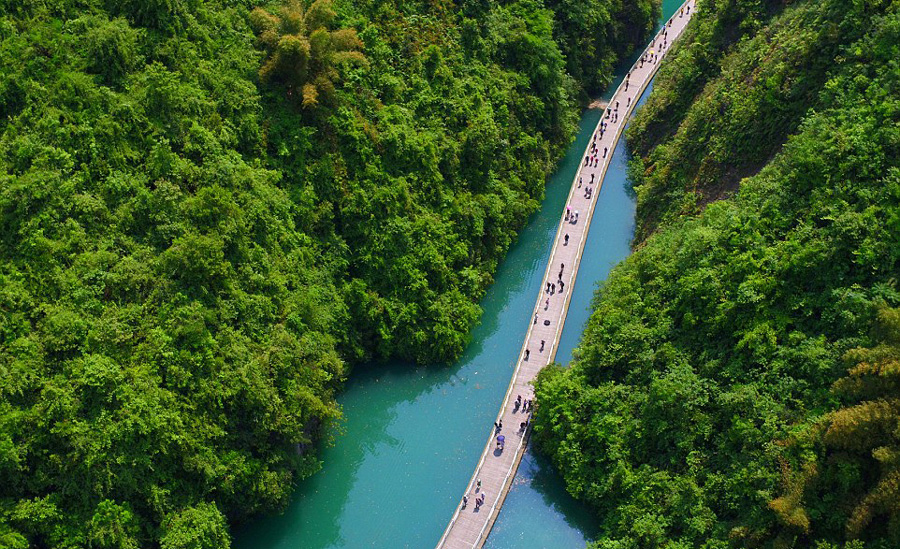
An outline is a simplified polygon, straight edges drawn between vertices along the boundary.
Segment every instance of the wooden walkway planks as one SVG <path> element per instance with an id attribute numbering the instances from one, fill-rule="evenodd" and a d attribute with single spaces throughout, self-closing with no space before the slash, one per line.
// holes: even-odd
<path id="1" fill-rule="evenodd" d="M 542 368 L 553 361 L 568 309 L 571 291 L 576 279 L 596 201 L 610 160 L 626 123 L 636 103 L 657 71 L 659 64 L 671 45 L 681 34 L 694 12 L 694 0 L 687 0 L 672 18 L 668 20 L 646 49 L 642 58 L 655 60 L 642 63 L 639 59 L 629 72 L 630 77 L 620 85 L 610 101 L 608 114 L 602 117 L 570 189 L 567 206 L 572 215 L 564 213 L 557 232 L 530 327 L 526 335 L 517 366 L 507 391 L 498 419 L 503 427 L 499 432 L 493 428 L 465 493 L 468 497 L 468 505 L 464 507 L 461 501 L 437 545 L 437 549 L 452 548 L 479 548 L 483 545 L 500 510 L 523 454 L 529 430 L 521 430 L 520 425 L 529 416 L 516 403 L 517 395 L 526 400 L 533 397 L 532 382 Z M 505 450 L 497 450 L 496 437 L 499 433 L 505 436 Z M 592 159 L 587 165 L 584 158 L 592 157 L 591 150 L 596 143 L 596 167 Z M 479 509 L 474 502 L 478 496 L 484 496 L 485 502 Z M 546 291 L 548 283 L 557 285 L 553 294 Z M 603 123 L 608 124 L 601 138 L 600 129 Z M 593 190 L 589 198 L 585 197 L 586 188 Z M 565 285 L 560 292 L 560 280 Z"/>

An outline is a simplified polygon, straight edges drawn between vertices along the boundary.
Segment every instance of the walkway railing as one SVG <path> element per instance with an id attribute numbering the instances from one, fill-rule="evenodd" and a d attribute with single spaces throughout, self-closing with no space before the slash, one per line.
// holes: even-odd
<path id="1" fill-rule="evenodd" d="M 522 418 L 514 415 L 518 408 L 514 403 L 513 393 L 526 394 L 526 401 L 532 392 L 531 383 L 541 369 L 553 361 L 567 313 L 574 285 L 597 200 L 606 172 L 625 125 L 637 102 L 655 75 L 662 59 L 682 32 L 691 16 L 695 0 L 687 0 L 654 37 L 650 44 L 628 72 L 629 77 L 638 77 L 634 101 L 628 100 L 621 119 L 606 125 L 615 129 L 611 139 L 601 138 L 599 143 L 595 141 L 606 118 L 602 116 L 594 131 L 594 138 L 588 145 L 588 154 L 596 144 L 598 151 L 606 142 L 608 151 L 597 167 L 582 163 L 573 180 L 567 199 L 567 205 L 580 204 L 585 201 L 575 197 L 576 185 L 584 175 L 598 175 L 595 194 L 591 196 L 586 217 L 578 232 L 579 240 L 576 253 L 572 253 L 564 239 L 569 221 L 568 211 L 563 215 L 556 233 L 553 246 L 534 311 L 534 319 L 528 329 L 513 375 L 496 420 L 500 423 L 505 418 L 514 422 Z M 530 430 L 530 421 L 527 422 L 510 460 L 502 451 L 497 460 L 487 464 L 498 430 L 492 429 L 474 472 L 467 486 L 466 495 L 485 492 L 477 485 L 479 479 L 488 478 L 494 498 L 486 515 L 462 514 L 464 509 L 461 502 L 457 507 L 436 548 L 480 548 L 485 541 L 504 501 L 522 457 Z M 568 290 L 561 305 L 555 304 L 550 312 L 549 297 L 545 298 L 544 284 L 551 284 L 551 270 L 556 264 L 558 256 L 571 262 Z M 526 361 L 526 352 L 531 349 L 539 338 L 550 336 L 550 346 L 547 355 L 538 352 L 547 359 L 543 363 Z M 626 87 L 631 87 L 630 78 L 626 78 L 617 88 L 609 104 L 626 99 Z M 550 323 L 537 325 L 543 299 Z M 656 49 L 659 53 L 647 69 L 643 69 L 642 59 L 652 58 Z M 556 324 L 550 333 L 543 326 Z M 670 44 L 667 48 L 658 47 L 664 43 Z"/>

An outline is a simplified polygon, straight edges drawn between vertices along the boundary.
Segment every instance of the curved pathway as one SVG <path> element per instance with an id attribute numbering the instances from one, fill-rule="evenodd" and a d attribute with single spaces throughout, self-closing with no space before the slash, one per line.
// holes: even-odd
<path id="1" fill-rule="evenodd" d="M 542 368 L 553 361 L 587 236 L 597 197 L 614 149 L 635 104 L 653 77 L 673 41 L 679 37 L 694 12 L 694 0 L 687 0 L 673 17 L 669 19 L 652 41 L 613 96 L 606 111 L 596 129 L 571 188 L 566 209 L 557 232 L 531 323 L 497 421 L 501 428 L 493 427 L 465 494 L 455 512 L 438 544 L 438 548 L 481 548 L 500 510 L 522 456 L 529 431 L 527 422 L 531 412 L 523 409 L 523 403 L 533 397 L 532 382 Z M 501 435 L 506 439 L 501 450 L 496 438 Z"/>

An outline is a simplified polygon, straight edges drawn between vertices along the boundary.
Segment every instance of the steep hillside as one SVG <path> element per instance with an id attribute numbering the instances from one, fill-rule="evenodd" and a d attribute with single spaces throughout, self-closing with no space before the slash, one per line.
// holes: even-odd
<path id="1" fill-rule="evenodd" d="M 539 378 L 536 440 L 563 473 L 569 491 L 595 508 L 604 533 L 597 547 L 897 547 L 897 499 L 891 500 L 897 434 L 889 430 L 849 446 L 837 435 L 823 440 L 813 433 L 852 414 L 829 416 L 845 395 L 897 405 L 896 385 L 885 385 L 880 392 L 846 390 L 862 383 L 850 381 L 831 387 L 862 355 L 848 350 L 877 343 L 870 335 L 879 309 L 900 304 L 896 281 L 900 266 L 900 15 L 897 2 L 796 1 L 770 10 L 761 2 L 701 2 L 697 24 L 676 49 L 631 133 L 639 145 L 634 176 L 639 204 L 639 249 L 614 271 L 595 298 L 594 311 L 571 369 L 550 368 Z M 700 59 L 696 72 L 679 75 L 692 59 Z M 859 367 L 852 376 L 871 378 L 873 370 Z"/>

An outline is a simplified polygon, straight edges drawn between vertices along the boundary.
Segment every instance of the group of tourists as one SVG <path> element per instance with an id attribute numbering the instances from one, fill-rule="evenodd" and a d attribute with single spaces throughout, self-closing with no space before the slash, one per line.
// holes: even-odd
<path id="1" fill-rule="evenodd" d="M 607 107 L 595 133 L 588 153 L 584 159 L 582 167 L 594 168 L 599 167 L 600 161 L 606 159 L 609 153 L 609 147 L 604 145 L 601 156 L 598 138 L 602 141 L 610 123 L 618 123 L 619 100 Z M 671 18 L 661 32 L 651 43 L 650 49 L 640 57 L 640 69 L 646 63 L 656 63 L 660 55 L 653 50 L 658 39 L 660 43 L 660 52 L 668 48 L 668 30 L 673 22 Z M 533 400 L 523 399 L 520 393 L 516 398 L 512 413 L 527 413 L 526 418 L 519 425 L 519 432 L 524 433 L 529 426 L 533 412 Z M 556 283 L 547 280 L 544 291 L 547 296 L 544 302 L 544 310 L 549 310 L 550 298 L 558 292 L 562 294 L 565 288 L 563 277 L 565 265 L 561 263 Z M 577 188 L 581 189 L 584 185 L 583 197 L 589 201 L 592 197 L 596 174 L 590 172 L 590 181 L 585 184 L 586 174 L 579 174 Z M 476 480 L 475 493 L 475 512 L 486 502 L 486 493 L 481 490 L 482 482 L 480 478 Z M 504 424 L 500 418 L 494 425 L 497 442 L 497 449 L 502 451 L 505 439 L 501 433 Z M 570 224 L 577 224 L 580 212 L 568 205 L 565 212 L 564 220 Z M 678 17 L 690 16 L 690 5 L 680 9 Z M 624 90 L 629 92 L 632 70 L 625 77 Z M 469 501 L 469 493 L 463 497 L 462 507 L 466 508 Z M 633 96 L 627 96 L 626 110 L 631 107 Z M 529 361 L 530 349 L 526 348 L 524 352 L 524 361 Z M 545 340 L 541 340 L 539 350 L 542 354 L 545 348 Z M 568 246 L 569 234 L 565 232 L 563 245 Z M 536 326 L 540 315 L 535 311 L 533 322 Z M 550 320 L 544 320 L 544 325 L 550 325 Z"/>
<path id="2" fill-rule="evenodd" d="M 484 503 L 486 496 L 486 492 L 481 492 L 476 495 L 475 500 L 475 510 L 478 510 Z M 463 498 L 463 503 L 462 507 L 466 509 L 470 497 L 466 494 Z M 478 489 L 476 489 L 476 493 L 480 488 L 481 482 L 479 478 L 478 483 Z"/>
<path id="3" fill-rule="evenodd" d="M 606 107 L 605 117 L 600 121 L 598 129 L 595 133 L 588 154 L 584 157 L 583 167 L 599 167 L 600 161 L 607 158 L 609 151 L 608 145 L 603 147 L 602 156 L 597 142 L 598 136 L 602 142 L 610 120 L 614 124 L 618 122 L 619 100 Z M 668 30 L 673 22 L 671 18 L 661 32 L 651 43 L 650 48 L 640 59 L 640 69 L 645 63 L 656 63 L 660 55 L 653 50 L 656 40 L 660 41 L 660 52 L 668 48 Z M 519 432 L 524 433 L 529 426 L 533 412 L 533 400 L 523 399 L 520 393 L 516 398 L 512 413 L 527 413 L 526 418 L 519 425 Z M 563 279 L 565 265 L 561 263 L 556 283 L 546 281 L 545 292 L 544 311 L 548 310 L 551 297 L 558 292 L 563 293 L 565 286 Z M 583 197 L 589 201 L 592 197 L 596 173 L 590 173 L 590 182 L 585 185 L 585 175 L 579 174 L 577 188 L 585 187 Z M 475 487 L 475 512 L 486 502 L 486 493 L 481 490 L 482 482 L 478 477 Z M 566 207 L 564 220 L 571 224 L 577 224 L 579 217 L 579 211 L 570 205 Z M 502 451 L 505 438 L 501 433 L 504 424 L 500 418 L 494 425 L 498 449 Z M 624 83 L 624 91 L 629 91 L 632 71 L 628 71 Z M 690 16 L 690 5 L 681 9 L 678 15 L 681 19 L 686 15 Z M 466 508 L 469 501 L 469 493 L 463 497 L 462 507 Z M 626 110 L 631 107 L 633 96 L 627 96 Z M 530 349 L 526 348 L 524 352 L 524 360 L 529 361 Z M 539 353 L 545 350 L 545 340 L 540 340 Z M 565 232 L 563 245 L 568 246 L 569 234 Z M 535 311 L 533 322 L 536 326 L 540 315 Z M 550 325 L 550 320 L 544 320 L 544 325 Z"/>

